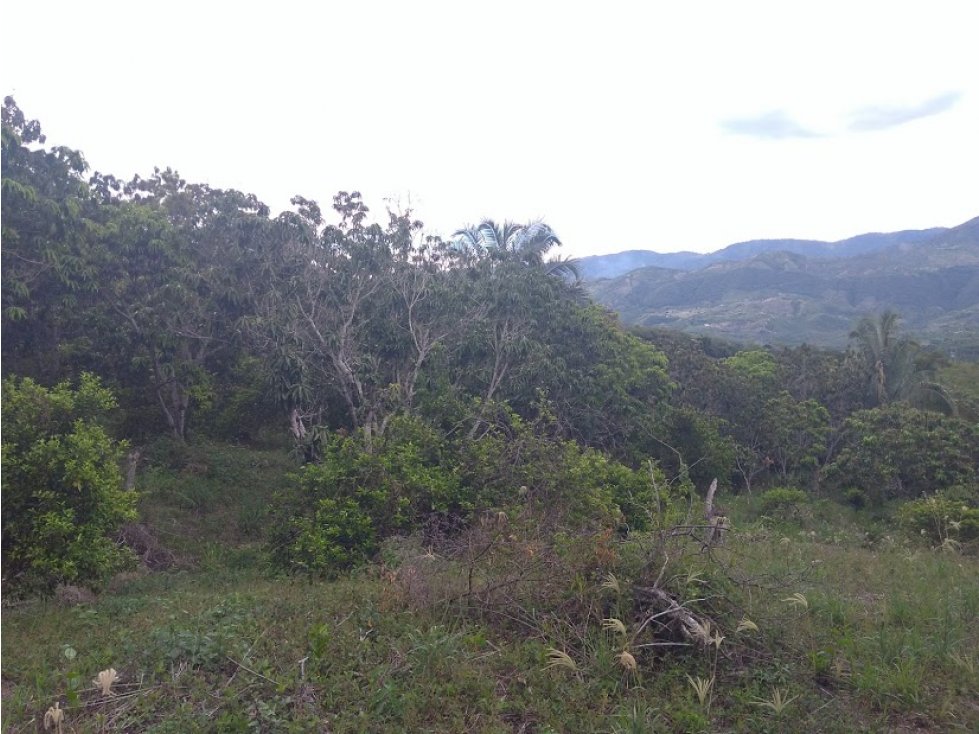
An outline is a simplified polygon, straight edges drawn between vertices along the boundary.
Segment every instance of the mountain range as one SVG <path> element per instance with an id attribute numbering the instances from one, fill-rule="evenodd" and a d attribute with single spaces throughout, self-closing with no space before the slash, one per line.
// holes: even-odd
<path id="1" fill-rule="evenodd" d="M 618 312 L 626 324 L 663 327 L 708 334 L 744 342 L 842 346 L 859 318 L 889 309 L 899 312 L 905 332 L 962 358 L 979 359 L 979 216 L 957 227 L 864 234 L 836 242 L 797 240 L 760 240 L 738 243 L 709 254 L 633 251 L 583 258 L 578 264 L 593 298 Z"/>

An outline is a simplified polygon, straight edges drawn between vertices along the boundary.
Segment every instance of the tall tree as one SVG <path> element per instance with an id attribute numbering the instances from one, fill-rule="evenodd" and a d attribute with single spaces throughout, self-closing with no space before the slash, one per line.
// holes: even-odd
<path id="1" fill-rule="evenodd" d="M 938 410 L 947 413 L 954 413 L 954 405 L 947 391 L 934 380 L 928 364 L 929 359 L 922 347 L 911 339 L 897 337 L 899 315 L 892 311 L 886 311 L 876 318 L 864 317 L 850 335 L 853 345 L 853 352 L 861 367 L 866 387 L 866 394 L 869 406 L 883 406 L 898 401 L 905 401 L 916 407 Z"/>
<path id="2" fill-rule="evenodd" d="M 79 310 L 98 279 L 87 258 L 97 224 L 94 202 L 83 176 L 88 166 L 80 153 L 64 147 L 44 149 L 45 138 L 37 120 L 28 120 L 12 98 L 6 97 L 2 111 L 2 244 L 2 304 L 4 369 L 32 373 L 51 383 L 64 376 L 64 360 L 82 336 L 78 321 Z"/>
<path id="3" fill-rule="evenodd" d="M 304 199 L 294 199 L 299 211 L 279 217 L 281 247 L 270 255 L 271 263 L 255 326 L 264 336 L 264 347 L 279 352 L 274 362 L 287 369 L 278 378 L 283 388 L 305 398 L 305 405 L 291 405 L 293 432 L 298 439 L 305 435 L 307 422 L 331 424 L 362 432 L 368 448 L 383 433 L 394 414 L 414 411 L 418 389 L 435 354 L 446 347 L 451 335 L 465 330 L 472 304 L 462 301 L 447 262 L 454 256 L 439 240 L 421 236 L 421 224 L 405 213 L 391 213 L 386 227 L 367 221 L 368 209 L 358 193 L 340 192 L 333 201 L 341 222 L 325 226 L 318 207 Z M 300 377 L 306 386 L 299 390 L 292 388 Z M 342 406 L 342 415 L 337 415 L 336 405 Z"/>
<path id="4" fill-rule="evenodd" d="M 150 178 L 136 177 L 124 187 L 123 192 L 104 205 L 113 213 L 102 236 L 100 294 L 109 313 L 104 322 L 117 330 L 121 327 L 130 342 L 130 351 L 144 367 L 172 435 L 181 441 L 187 437 L 189 415 L 194 404 L 205 404 L 213 400 L 215 377 L 233 367 L 239 323 L 251 309 L 245 297 L 251 262 L 243 257 L 267 231 L 268 209 L 253 196 L 188 183 L 170 169 L 156 170 Z"/>
<path id="5" fill-rule="evenodd" d="M 539 221 L 523 224 L 506 221 L 499 223 L 486 218 L 478 225 L 455 231 L 456 245 L 460 252 L 476 260 L 485 257 L 494 262 L 513 262 L 543 270 L 549 274 L 564 277 L 576 283 L 580 276 L 574 260 L 566 259 L 553 259 L 545 262 L 545 255 L 554 247 L 563 244 L 549 225 Z"/>

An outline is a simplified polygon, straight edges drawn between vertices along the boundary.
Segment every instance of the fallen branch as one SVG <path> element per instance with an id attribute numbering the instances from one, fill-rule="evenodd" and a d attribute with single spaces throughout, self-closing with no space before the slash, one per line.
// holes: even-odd
<path id="1" fill-rule="evenodd" d="M 639 629 L 641 631 L 651 622 L 665 618 L 673 622 L 672 630 L 690 642 L 705 642 L 695 631 L 709 629 L 716 627 L 709 618 L 695 614 L 678 601 L 670 594 L 662 589 L 654 587 L 639 587 L 634 590 L 636 595 L 641 602 L 651 603 L 653 611 L 645 620 Z"/>
<path id="2" fill-rule="evenodd" d="M 274 685 L 279 686 L 279 683 L 256 671 L 235 660 L 229 656 L 226 656 L 228 660 L 240 668 Z"/>

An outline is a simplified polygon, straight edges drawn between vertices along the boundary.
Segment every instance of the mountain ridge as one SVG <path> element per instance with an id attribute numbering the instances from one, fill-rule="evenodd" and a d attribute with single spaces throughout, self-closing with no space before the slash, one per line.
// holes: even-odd
<path id="1" fill-rule="evenodd" d="M 921 340 L 966 358 L 979 359 L 979 217 L 955 227 L 913 231 L 891 239 L 890 246 L 844 257 L 816 257 L 784 250 L 765 251 L 742 259 L 716 259 L 695 270 L 649 266 L 631 270 L 616 277 L 585 281 L 595 300 L 618 312 L 625 324 L 666 327 L 747 342 L 843 346 L 854 323 L 864 316 L 891 308 L 901 314 L 906 330 Z"/>
<path id="2" fill-rule="evenodd" d="M 829 241 L 787 238 L 779 239 L 760 239 L 737 242 L 710 253 L 697 253 L 688 251 L 661 253 L 652 250 L 634 249 L 606 255 L 583 256 L 577 262 L 583 278 L 587 280 L 616 277 L 634 269 L 651 265 L 680 270 L 695 270 L 720 261 L 739 261 L 767 252 L 787 251 L 818 258 L 850 257 L 877 251 L 901 244 L 918 244 L 950 231 L 945 226 L 918 230 L 904 230 L 888 233 L 874 232 L 860 234 L 837 241 Z"/>

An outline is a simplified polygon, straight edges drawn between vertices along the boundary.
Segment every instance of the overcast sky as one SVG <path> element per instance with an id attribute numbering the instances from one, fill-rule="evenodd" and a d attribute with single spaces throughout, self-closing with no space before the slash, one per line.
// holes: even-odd
<path id="1" fill-rule="evenodd" d="M 125 177 L 170 165 L 188 179 L 256 193 L 277 212 L 297 193 L 327 205 L 336 190 L 360 190 L 373 210 L 410 205 L 431 230 L 445 234 L 482 218 L 547 221 L 566 242 L 562 254 L 579 255 L 635 249 L 710 251 L 737 241 L 767 237 L 838 239 L 864 232 L 956 225 L 979 213 L 979 2 L 873 2 L 869 1 L 693 2 L 367 2 L 68 2 L 4 2 L 0 66 L 0 94 L 12 94 L 28 116 L 40 119 L 50 142 L 81 149 L 93 168 Z"/>

